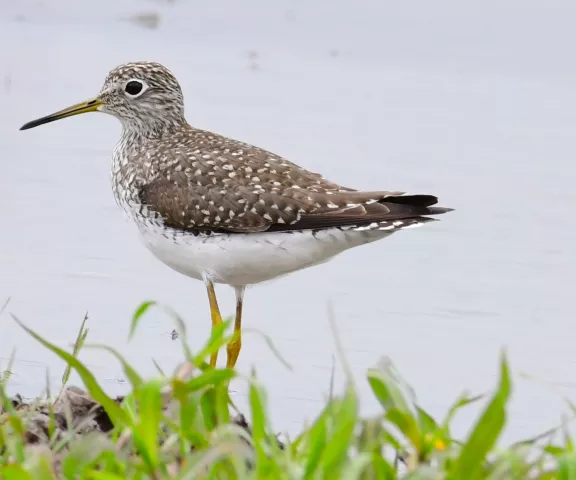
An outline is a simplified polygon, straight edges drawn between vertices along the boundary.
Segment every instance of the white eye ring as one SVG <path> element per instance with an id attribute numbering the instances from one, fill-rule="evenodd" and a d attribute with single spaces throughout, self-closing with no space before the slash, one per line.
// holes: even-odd
<path id="1" fill-rule="evenodd" d="M 124 85 L 123 90 L 126 95 L 131 98 L 135 98 L 140 96 L 148 89 L 148 85 L 142 80 L 133 78 L 135 79 L 129 79 Z"/>

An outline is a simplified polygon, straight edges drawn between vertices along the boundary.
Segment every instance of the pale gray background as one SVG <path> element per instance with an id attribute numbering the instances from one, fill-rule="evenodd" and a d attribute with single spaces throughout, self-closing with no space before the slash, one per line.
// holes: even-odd
<path id="1" fill-rule="evenodd" d="M 574 396 L 574 289 L 576 229 L 573 224 L 576 114 L 576 6 L 568 0 L 492 0 L 466 4 L 453 0 L 404 2 L 378 1 L 170 1 L 102 0 L 90 2 L 21 0 L 0 3 L 0 272 L 0 302 L 12 295 L 8 310 L 60 346 L 72 342 L 85 311 L 89 311 L 90 340 L 118 346 L 146 375 L 154 373 L 151 356 L 169 370 L 180 360 L 178 344 L 170 339 L 171 321 L 158 310 L 149 313 L 132 344 L 125 344 L 131 315 L 141 300 L 154 299 L 174 307 L 186 318 L 193 347 L 198 347 L 211 329 L 204 286 L 168 270 L 144 249 L 114 203 L 109 184 L 110 155 L 121 129 L 116 119 L 95 113 L 19 133 L 22 123 L 94 95 L 109 69 L 125 61 L 146 59 L 164 62 L 182 81 L 190 123 L 266 147 L 332 179 L 357 188 L 406 190 L 440 195 L 441 204 L 457 208 L 441 222 L 350 251 L 330 263 L 247 291 L 244 326 L 267 332 L 295 370 L 286 371 L 257 335 L 246 335 L 238 367 L 247 374 L 253 364 L 268 387 L 275 428 L 293 432 L 320 410 L 328 390 L 334 345 L 327 317 L 327 301 L 332 301 L 348 359 L 356 375 L 365 413 L 376 411 L 363 374 L 382 355 L 390 355 L 415 388 L 425 408 L 438 416 L 464 387 L 480 392 L 495 385 L 499 349 L 507 347 L 512 361 L 516 388 L 507 435 L 508 440 L 535 433 L 556 423 L 565 409 L 561 395 Z M 33 396 L 43 389 L 46 365 L 57 383 L 63 365 L 21 331 L 6 313 L 0 319 L 0 360 L 4 366 L 13 348 L 18 348 L 12 390 Z M 82 356 L 111 394 L 126 390 L 118 364 L 105 354 L 86 351 Z M 219 288 L 224 313 L 233 312 L 232 290 Z M 551 386 L 519 378 L 523 372 L 548 381 Z M 245 406 L 245 387 L 238 383 L 236 400 Z M 150 14 L 148 26 L 130 18 Z M 462 434 L 470 418 L 464 416 L 459 424 Z M 337 386 L 342 386 L 341 366 L 337 367 Z"/>

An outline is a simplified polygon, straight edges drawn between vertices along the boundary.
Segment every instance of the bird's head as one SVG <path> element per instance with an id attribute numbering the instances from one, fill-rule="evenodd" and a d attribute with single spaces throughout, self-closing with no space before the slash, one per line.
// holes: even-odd
<path id="1" fill-rule="evenodd" d="M 120 65 L 109 72 L 98 95 L 88 100 L 27 123 L 19 129 L 24 130 L 75 115 L 97 111 L 107 113 L 118 118 L 126 130 L 133 130 L 143 135 L 153 136 L 176 128 L 184 123 L 184 105 L 182 91 L 178 82 L 172 73 L 163 65 L 153 62 L 135 62 Z"/>

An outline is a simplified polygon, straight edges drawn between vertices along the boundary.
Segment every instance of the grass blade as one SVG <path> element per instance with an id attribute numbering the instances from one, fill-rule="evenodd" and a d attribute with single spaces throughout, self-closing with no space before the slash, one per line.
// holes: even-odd
<path id="1" fill-rule="evenodd" d="M 576 480 L 576 453 L 572 452 L 568 452 L 558 457 L 558 480 Z"/>
<path id="2" fill-rule="evenodd" d="M 307 460 L 305 468 L 304 477 L 305 479 L 312 478 L 320 464 L 321 457 L 326 445 L 327 427 L 328 422 L 336 403 L 341 400 L 336 399 L 332 399 L 309 430 L 306 441 L 307 445 Z"/>
<path id="3" fill-rule="evenodd" d="M 134 429 L 134 440 L 140 451 L 144 459 L 148 464 L 152 473 L 159 465 L 159 458 L 158 441 L 160 434 L 160 422 L 162 415 L 162 396 L 161 389 L 164 383 L 158 380 L 153 380 L 142 385 L 138 392 L 139 420 Z"/>
<path id="4" fill-rule="evenodd" d="M 393 408 L 386 412 L 385 418 L 398 428 L 402 433 L 410 442 L 419 453 L 422 449 L 422 438 L 415 418 L 408 412 Z"/>
<path id="5" fill-rule="evenodd" d="M 88 314 L 86 313 L 83 320 L 81 325 L 74 345 L 72 354 L 74 357 L 78 357 L 80 351 L 84 345 L 89 330 L 84 327 L 88 319 Z M 65 369 L 62 379 L 62 386 L 65 386 L 68 382 L 71 371 L 70 365 L 68 364 Z"/>
<path id="6" fill-rule="evenodd" d="M 335 413 L 333 418 L 334 426 L 334 430 L 325 448 L 322 460 L 324 467 L 324 478 L 337 478 L 337 473 L 339 473 L 342 463 L 347 460 L 352 442 L 352 438 L 356 425 L 358 414 L 358 401 L 356 393 L 352 385 L 349 384 L 339 409 Z"/>
<path id="7" fill-rule="evenodd" d="M 11 299 L 11 297 L 8 297 L 4 303 L 0 308 L 0 317 L 3 314 L 7 307 Z"/>
<path id="8" fill-rule="evenodd" d="M 253 444 L 256 454 L 256 474 L 257 478 L 275 478 L 273 474 L 273 456 L 268 455 L 269 445 L 267 418 L 266 402 L 265 393 L 258 383 L 254 372 L 252 372 L 252 376 L 250 380 L 249 396 L 252 418 L 252 430 Z"/>
<path id="9" fill-rule="evenodd" d="M 367 374 L 369 383 L 378 400 L 385 410 L 396 409 L 405 412 L 410 412 L 410 409 L 402 391 L 398 386 L 396 380 L 382 368 L 370 368 Z"/>
<path id="10" fill-rule="evenodd" d="M 0 476 L 3 480 L 33 480 L 32 476 L 25 470 L 22 466 L 14 464 L 8 464 L 1 468 L 0 471 L 1 475 Z"/>
<path id="11" fill-rule="evenodd" d="M 201 366 L 206 358 L 217 351 L 232 338 L 232 335 L 225 337 L 224 333 L 230 325 L 232 321 L 230 318 L 215 327 L 211 332 L 210 338 L 204 347 L 192 361 L 193 364 L 197 366 Z"/>
<path id="12" fill-rule="evenodd" d="M 107 351 L 113 355 L 121 364 L 123 368 L 124 373 L 130 382 L 133 388 L 136 389 L 142 385 L 143 381 L 139 374 L 130 366 L 120 353 L 113 348 L 105 345 L 99 344 L 86 344 L 84 348 L 93 349 L 101 349 Z"/>
<path id="13" fill-rule="evenodd" d="M 24 325 L 17 317 L 13 316 L 13 318 L 23 329 L 40 343 L 55 353 L 77 371 L 93 399 L 99 403 L 106 411 L 115 425 L 121 424 L 125 425 L 130 423 L 127 415 L 101 388 L 91 372 L 76 358 L 72 355 L 47 341 L 32 330 Z"/>
<path id="14" fill-rule="evenodd" d="M 510 395 L 511 385 L 508 366 L 505 355 L 502 355 L 501 362 L 500 382 L 498 388 L 491 401 L 477 422 L 467 441 L 464 445 L 456 464 L 455 474 L 455 478 L 460 479 L 472 480 L 480 477 L 483 469 L 483 464 L 488 453 L 491 450 L 500 434 L 505 423 L 506 413 L 505 409 Z"/>
<path id="15" fill-rule="evenodd" d="M 261 336 L 266 343 L 268 347 L 275 356 L 287 369 L 291 371 L 293 370 L 292 366 L 288 363 L 286 359 L 284 359 L 280 352 L 274 344 L 270 336 L 259 330 L 255 329 L 251 329 L 247 328 L 248 329 L 243 329 L 243 333 L 251 333 L 249 332 L 255 333 Z"/>
<path id="16" fill-rule="evenodd" d="M 132 338 L 140 321 L 145 313 L 149 310 L 149 308 L 156 305 L 158 303 L 155 301 L 145 301 L 138 306 L 133 316 L 131 323 L 129 334 L 129 339 Z"/>

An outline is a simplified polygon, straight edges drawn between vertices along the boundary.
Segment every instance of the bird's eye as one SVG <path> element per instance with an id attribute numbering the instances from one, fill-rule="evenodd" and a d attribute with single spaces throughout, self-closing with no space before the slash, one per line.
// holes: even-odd
<path id="1" fill-rule="evenodd" d="M 126 93 L 133 96 L 137 95 L 141 92 L 143 88 L 143 84 L 140 82 L 135 80 L 131 80 L 126 84 L 125 89 Z"/>

